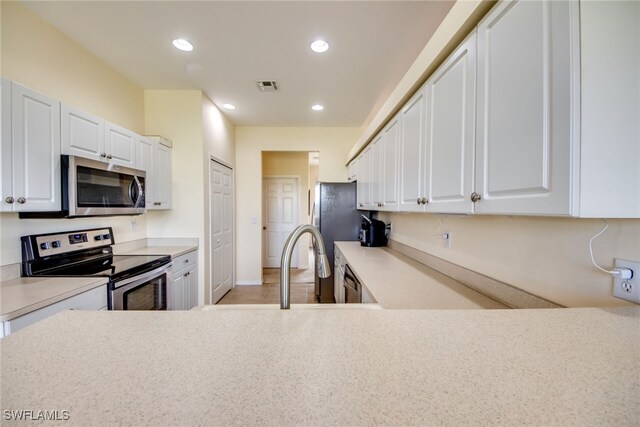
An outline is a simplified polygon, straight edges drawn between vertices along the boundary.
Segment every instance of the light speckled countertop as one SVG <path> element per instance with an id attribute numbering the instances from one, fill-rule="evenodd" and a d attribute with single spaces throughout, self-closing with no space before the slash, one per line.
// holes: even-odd
<path id="1" fill-rule="evenodd" d="M 198 246 L 148 246 L 136 249 L 124 252 L 121 254 L 132 255 L 170 255 L 174 259 L 180 256 L 198 249 Z"/>
<path id="2" fill-rule="evenodd" d="M 107 283 L 107 279 L 98 277 L 77 277 L 73 278 L 59 277 L 22 277 L 0 282 L 0 321 L 10 320 L 65 299 L 69 298 Z"/>
<path id="3" fill-rule="evenodd" d="M 640 413 L 640 307 L 607 309 L 470 310 L 333 310 L 329 309 L 176 311 L 172 312 L 63 312 L 0 340 L 1 365 L 1 410 L 69 410 L 70 419 L 64 425 L 359 425 L 597 425 L 638 426 Z"/>
<path id="4" fill-rule="evenodd" d="M 388 248 L 376 248 L 362 247 L 359 242 L 336 242 L 336 244 L 355 273 L 380 305 L 387 309 L 475 309 L 479 308 L 494 309 L 502 309 L 506 306 L 466 286 L 443 274 Z"/>

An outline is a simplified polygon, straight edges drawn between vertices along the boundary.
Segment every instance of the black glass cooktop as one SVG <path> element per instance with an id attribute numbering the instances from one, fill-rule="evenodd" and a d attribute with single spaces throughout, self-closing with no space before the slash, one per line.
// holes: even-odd
<path id="1" fill-rule="evenodd" d="M 62 276 L 101 277 L 108 277 L 112 280 L 120 279 L 140 274 L 154 269 L 158 267 L 170 263 L 171 256 L 157 255 L 111 255 L 105 257 L 62 265 L 32 274 L 34 276 Z"/>

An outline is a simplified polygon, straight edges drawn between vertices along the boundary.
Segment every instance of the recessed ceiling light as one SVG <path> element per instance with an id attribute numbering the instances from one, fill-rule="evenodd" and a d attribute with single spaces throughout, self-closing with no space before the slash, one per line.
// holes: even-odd
<path id="1" fill-rule="evenodd" d="M 321 111 L 325 108 L 321 105 L 317 104 L 310 107 L 315 111 Z"/>
<path id="2" fill-rule="evenodd" d="M 173 46 L 180 50 L 185 51 L 192 51 L 193 49 L 193 45 L 188 41 L 184 39 L 174 39 L 172 42 Z"/>
<path id="3" fill-rule="evenodd" d="M 329 47 L 329 45 L 326 41 L 318 39 L 311 43 L 310 47 L 313 51 L 318 53 L 322 53 L 327 51 Z"/>
<path id="4" fill-rule="evenodd" d="M 230 110 L 234 110 L 236 109 L 235 105 L 228 103 L 222 104 L 223 108 Z"/>

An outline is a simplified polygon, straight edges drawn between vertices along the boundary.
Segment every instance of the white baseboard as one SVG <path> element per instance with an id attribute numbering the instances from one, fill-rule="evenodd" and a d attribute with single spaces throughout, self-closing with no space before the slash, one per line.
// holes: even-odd
<path id="1" fill-rule="evenodd" d="M 262 280 L 244 280 L 242 281 L 238 281 L 236 282 L 236 286 L 253 285 L 262 285 Z"/>

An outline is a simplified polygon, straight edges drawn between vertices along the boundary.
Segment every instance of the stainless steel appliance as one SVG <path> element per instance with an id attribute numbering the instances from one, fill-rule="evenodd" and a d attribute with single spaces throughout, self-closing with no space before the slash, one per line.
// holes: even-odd
<path id="1" fill-rule="evenodd" d="M 76 156 L 61 155 L 62 189 L 61 211 L 55 212 L 36 212 L 20 213 L 20 218 L 77 217 L 89 216 L 139 215 L 145 212 L 145 171 L 130 168 Z"/>
<path id="2" fill-rule="evenodd" d="M 345 298 L 345 303 L 362 303 L 362 286 L 350 267 L 347 263 L 345 266 L 344 278 Z"/>
<path id="3" fill-rule="evenodd" d="M 108 279 L 108 309 L 113 310 L 168 310 L 172 308 L 169 287 L 172 282 L 170 273 L 171 261 L 170 256 L 160 255 L 113 255 L 112 245 L 114 241 L 112 229 L 109 227 L 68 232 L 25 236 L 21 237 L 22 247 L 22 275 L 30 277 L 59 277 L 64 276 L 79 277 L 104 277 Z"/>
<path id="4" fill-rule="evenodd" d="M 313 210 L 313 224 L 320 232 L 324 241 L 327 256 L 331 266 L 334 262 L 334 241 L 359 241 L 360 214 L 356 209 L 356 183 L 335 183 L 317 182 L 315 192 L 315 200 Z M 335 302 L 334 295 L 334 275 L 321 279 L 316 268 L 315 279 L 315 293 L 317 301 L 324 303 L 330 303 Z"/>

